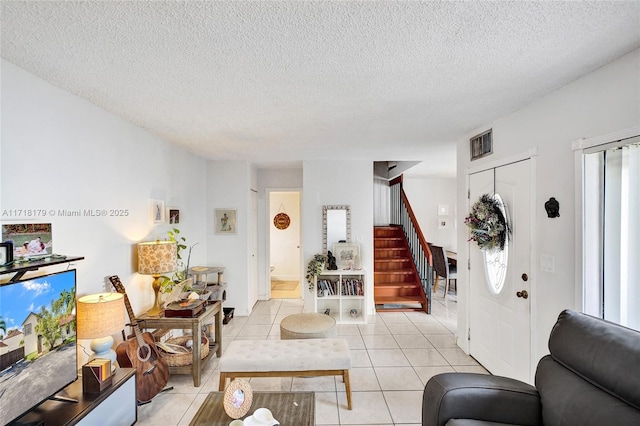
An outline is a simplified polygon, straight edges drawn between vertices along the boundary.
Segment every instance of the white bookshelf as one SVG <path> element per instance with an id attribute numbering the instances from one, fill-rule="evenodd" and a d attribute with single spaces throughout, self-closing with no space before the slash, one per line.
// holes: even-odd
<path id="1" fill-rule="evenodd" d="M 366 293 L 365 272 L 362 270 L 323 270 L 321 274 L 315 278 L 315 290 L 314 294 L 315 312 L 324 313 L 328 308 L 330 311 L 330 315 L 335 319 L 337 323 L 344 324 L 352 323 L 357 324 L 366 323 L 366 301 L 365 297 Z M 354 319 L 349 312 L 353 309 L 357 309 L 357 315 Z"/>

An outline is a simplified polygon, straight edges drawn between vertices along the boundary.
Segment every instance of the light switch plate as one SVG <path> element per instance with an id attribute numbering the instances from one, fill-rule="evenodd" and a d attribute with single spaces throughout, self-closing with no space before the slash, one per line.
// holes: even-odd
<path id="1" fill-rule="evenodd" d="M 548 255 L 543 255 L 540 255 L 540 269 L 545 272 L 554 273 L 555 271 L 555 265 L 554 267 L 555 261 L 554 256 Z"/>

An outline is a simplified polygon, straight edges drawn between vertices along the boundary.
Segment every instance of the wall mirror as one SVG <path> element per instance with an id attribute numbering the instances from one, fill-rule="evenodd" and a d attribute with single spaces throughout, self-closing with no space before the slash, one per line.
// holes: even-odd
<path id="1" fill-rule="evenodd" d="M 351 219 L 350 206 L 346 205 L 332 205 L 327 206 L 323 206 L 323 253 L 326 254 L 329 248 L 333 247 L 333 243 L 344 242 L 351 242 Z"/>

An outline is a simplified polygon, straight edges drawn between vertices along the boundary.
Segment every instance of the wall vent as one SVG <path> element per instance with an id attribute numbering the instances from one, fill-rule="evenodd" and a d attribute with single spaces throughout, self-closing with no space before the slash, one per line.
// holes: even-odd
<path id="1" fill-rule="evenodd" d="M 475 136 L 470 139 L 470 158 L 472 161 L 479 158 L 492 154 L 492 129 L 487 130 L 487 131 Z"/>

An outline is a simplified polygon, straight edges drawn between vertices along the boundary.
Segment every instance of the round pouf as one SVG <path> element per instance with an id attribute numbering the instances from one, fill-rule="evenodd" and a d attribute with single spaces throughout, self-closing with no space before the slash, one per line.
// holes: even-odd
<path id="1" fill-rule="evenodd" d="M 301 313 L 287 316 L 280 322 L 280 336 L 281 340 L 296 339 L 304 339 L 323 338 L 336 337 L 335 319 L 328 315 L 317 313 Z"/>

